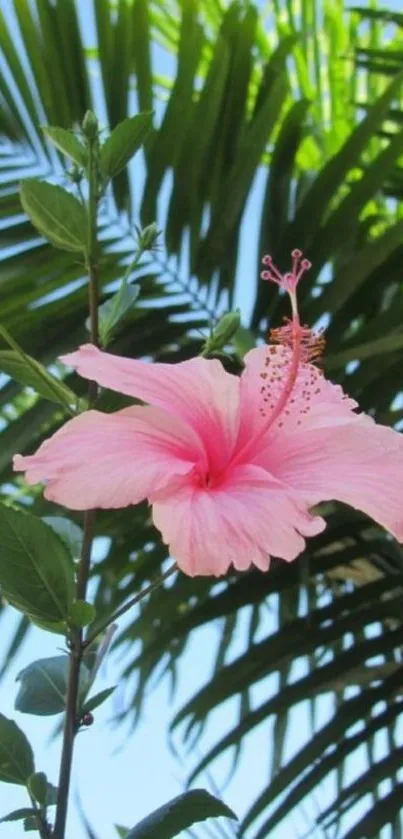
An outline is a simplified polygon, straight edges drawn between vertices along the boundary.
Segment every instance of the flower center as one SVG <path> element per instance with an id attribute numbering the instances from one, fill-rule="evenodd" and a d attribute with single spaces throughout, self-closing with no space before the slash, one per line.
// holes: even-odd
<path id="1" fill-rule="evenodd" d="M 215 473 L 209 470 L 206 471 L 202 466 L 196 465 L 193 470 L 192 475 L 194 485 L 199 488 L 208 490 L 212 489 L 216 487 L 222 482 L 223 478 L 223 473 Z"/>

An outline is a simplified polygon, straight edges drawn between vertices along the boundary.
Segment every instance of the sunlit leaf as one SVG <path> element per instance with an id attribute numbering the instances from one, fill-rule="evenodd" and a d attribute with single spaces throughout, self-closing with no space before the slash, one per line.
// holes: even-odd
<path id="1" fill-rule="evenodd" d="M 48 126 L 44 126 L 43 130 L 45 134 L 56 147 L 64 154 L 79 166 L 85 168 L 88 161 L 88 154 L 86 149 L 82 142 L 75 136 L 73 132 L 62 128 Z"/>
<path id="2" fill-rule="evenodd" d="M 29 179 L 22 182 L 20 194 L 23 208 L 38 231 L 56 247 L 76 253 L 84 254 L 87 244 L 87 225 L 86 212 L 82 204 L 70 193 L 60 187 L 42 181 Z"/>

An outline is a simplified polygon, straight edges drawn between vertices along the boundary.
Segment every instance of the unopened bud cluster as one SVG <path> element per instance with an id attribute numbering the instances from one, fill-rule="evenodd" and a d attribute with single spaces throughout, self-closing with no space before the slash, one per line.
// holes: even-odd
<path id="1" fill-rule="evenodd" d="M 136 227 L 137 241 L 138 248 L 143 251 L 149 251 L 154 250 L 158 247 L 157 242 L 159 235 L 160 237 L 161 232 L 158 228 L 155 222 L 154 222 L 142 229 Z"/>

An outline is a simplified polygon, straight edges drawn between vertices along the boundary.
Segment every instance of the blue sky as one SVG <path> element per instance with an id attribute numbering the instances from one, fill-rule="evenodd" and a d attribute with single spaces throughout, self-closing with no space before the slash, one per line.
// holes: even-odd
<path id="1" fill-rule="evenodd" d="M 75 754 L 73 788 L 67 835 L 76 839 L 85 839 L 86 834 L 81 824 L 78 803 L 80 799 L 87 817 L 99 839 L 114 839 L 113 823 L 131 826 L 165 801 L 183 791 L 186 771 L 197 756 L 181 761 L 174 757 L 167 744 L 167 727 L 174 710 L 210 676 L 211 652 L 217 645 L 221 628 L 219 624 L 196 633 L 182 663 L 178 700 L 173 704 L 165 682 L 150 695 L 140 724 L 129 737 L 125 726 L 115 730 L 110 723 L 114 708 L 119 711 L 125 704 L 124 691 L 118 689 L 112 699 L 96 712 L 96 724 L 78 737 Z M 61 638 L 33 629 L 23 646 L 13 667 L 0 687 L 0 706 L 2 713 L 14 718 L 27 734 L 33 745 L 38 770 L 46 771 L 51 781 L 57 783 L 60 740 L 50 740 L 57 718 L 31 717 L 14 712 L 14 700 L 17 690 L 15 679 L 19 671 L 35 658 L 58 654 L 61 644 Z M 258 731 L 250 738 L 241 767 L 222 794 L 226 803 L 242 816 L 265 782 L 270 758 L 270 725 Z M 238 284 L 237 302 L 247 320 L 251 301 L 250 286 L 254 284 L 256 266 L 257 230 L 255 209 L 263 183 L 258 176 L 242 233 L 243 246 L 239 274 L 242 279 Z M 293 839 L 307 832 L 319 807 L 318 801 L 313 800 L 275 831 L 269 839 Z M 203 742 L 204 750 L 228 727 L 234 718 L 235 706 L 230 704 L 218 710 L 214 715 Z M 26 804 L 23 791 L 16 787 L 0 785 L 0 814 Z M 293 717 L 287 748 L 292 752 L 306 735 L 308 721 L 305 711 L 299 710 Z M 98 678 L 97 689 L 114 684 L 118 680 L 120 665 L 112 656 L 105 664 Z M 17 618 L 11 608 L 0 621 L 0 629 L 6 641 Z M 214 783 L 222 784 L 228 772 L 229 762 L 227 757 L 213 768 Z M 83 28 L 87 35 L 87 43 L 91 44 L 92 22 L 83 3 L 81 9 Z M 267 680 L 256 687 L 254 699 L 258 701 L 272 689 L 274 682 Z M 19 837 L 22 827 L 7 825 L 0 836 Z M 231 651 L 233 655 L 242 648 L 244 637 L 241 629 Z M 331 711 L 327 701 L 320 704 L 319 713 L 324 719 Z M 320 792 L 321 804 L 329 797 L 330 785 L 325 785 Z M 348 771 L 357 773 L 364 755 L 358 757 Z M 209 777 L 198 779 L 197 785 L 212 789 Z M 228 838 L 232 835 L 228 825 L 221 822 Z M 313 839 L 324 838 L 320 830 L 312 833 Z M 273 619 L 268 613 L 266 631 Z M 399 9 L 399 0 L 388 3 Z M 198 829 L 198 836 L 206 836 L 204 829 Z M 177 738 L 179 753 L 184 753 Z M 160 68 L 166 73 L 169 66 Z"/>

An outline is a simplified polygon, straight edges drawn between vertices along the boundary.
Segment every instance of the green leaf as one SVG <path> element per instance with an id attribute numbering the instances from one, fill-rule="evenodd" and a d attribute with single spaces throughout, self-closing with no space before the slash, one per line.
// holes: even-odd
<path id="1" fill-rule="evenodd" d="M 120 825 L 115 825 L 115 828 L 117 832 L 119 839 L 126 839 L 129 833 L 129 829 Z"/>
<path id="2" fill-rule="evenodd" d="M 42 806 L 46 806 L 47 803 L 48 791 L 47 775 L 43 772 L 34 772 L 28 780 L 28 788 L 30 792 L 37 802 Z"/>
<path id="3" fill-rule="evenodd" d="M 60 187 L 38 180 L 28 179 L 22 182 L 20 195 L 23 208 L 38 231 L 56 247 L 71 252 L 85 254 L 87 239 L 87 216 L 83 205 L 70 193 Z"/>
<path id="4" fill-rule="evenodd" d="M 126 282 L 123 282 L 117 293 L 103 303 L 98 309 L 100 342 L 102 347 L 106 347 L 109 342 L 112 335 L 118 325 L 123 323 L 125 318 L 133 309 L 140 292 L 140 287 L 137 285 L 131 285 Z M 89 317 L 86 322 L 87 329 L 91 328 Z"/>
<path id="5" fill-rule="evenodd" d="M 256 347 L 256 341 L 255 337 L 252 332 L 248 329 L 240 325 L 237 330 L 234 337 L 233 342 L 236 350 L 239 356 L 243 358 L 245 354 Z"/>
<path id="6" fill-rule="evenodd" d="M 286 250 L 295 246 L 295 242 L 299 242 L 299 247 L 303 248 L 308 246 L 323 223 L 325 212 L 335 193 L 345 181 L 349 171 L 359 164 L 363 151 L 384 119 L 390 104 L 399 92 L 403 74 L 399 74 L 392 81 L 380 97 L 373 102 L 364 117 L 351 132 L 343 146 L 320 170 L 306 197 L 299 207 L 288 229 Z"/>
<path id="7" fill-rule="evenodd" d="M 73 564 L 66 546 L 48 525 L 31 514 L 0 504 L 0 527 L 2 546 L 0 554 L 0 585 L 3 595 L 10 604 L 27 615 L 31 620 L 52 625 L 65 621 L 69 614 L 71 604 L 74 598 L 75 585 Z"/>
<path id="8" fill-rule="evenodd" d="M 77 600 L 72 604 L 68 620 L 72 624 L 79 627 L 84 627 L 93 622 L 96 616 L 96 611 L 94 606 L 90 603 L 83 600 Z"/>
<path id="9" fill-rule="evenodd" d="M 349 362 L 353 360 L 364 360 L 387 353 L 395 352 L 403 347 L 403 333 L 393 333 L 379 338 L 375 340 L 362 343 L 353 344 L 347 349 L 334 353 L 330 353 L 326 358 L 326 368 L 330 370 L 343 367 Z"/>
<path id="10" fill-rule="evenodd" d="M 42 129 L 45 134 L 53 144 L 57 148 L 79 166 L 83 168 L 87 167 L 88 157 L 88 153 L 82 142 L 77 138 L 73 132 L 59 127 L 44 126 Z"/>
<path id="11" fill-rule="evenodd" d="M 222 802 L 204 790 L 197 789 L 189 791 L 175 798 L 155 811 L 136 825 L 127 835 L 127 839 L 170 839 L 182 831 L 188 829 L 194 824 L 215 817 L 224 817 L 237 820 L 236 814 Z"/>
<path id="12" fill-rule="evenodd" d="M 47 789 L 46 802 L 46 806 L 55 806 L 57 802 L 58 788 L 48 781 L 47 782 Z"/>
<path id="13" fill-rule="evenodd" d="M 72 407 L 77 405 L 77 396 L 70 388 L 50 374 L 44 366 L 23 351 L 4 327 L 0 325 L 0 336 L 12 347 L 12 351 L 0 350 L 0 369 L 24 386 L 32 387 L 40 396 L 62 405 L 72 414 Z"/>
<path id="14" fill-rule="evenodd" d="M 26 807 L 27 808 L 23 808 L 17 809 L 9 813 L 5 816 L 0 819 L 0 823 L 18 821 L 26 818 L 30 816 L 35 815 L 35 809 Z"/>
<path id="15" fill-rule="evenodd" d="M 64 712 L 68 680 L 69 662 L 69 656 L 62 655 L 35 661 L 22 670 L 17 677 L 20 687 L 15 703 L 15 708 L 22 713 L 27 713 L 39 716 L 49 716 Z M 80 693 L 84 692 L 89 679 L 89 672 L 87 667 L 82 664 L 80 670 Z"/>
<path id="16" fill-rule="evenodd" d="M 32 815 L 27 817 L 24 821 L 24 830 L 25 832 L 34 831 L 38 831 L 39 827 L 38 823 L 38 819 L 37 815 L 33 816 Z"/>
<path id="17" fill-rule="evenodd" d="M 240 326 L 240 310 L 236 308 L 233 312 L 229 312 L 222 317 L 217 324 L 205 344 L 204 355 L 224 348 L 232 339 Z"/>
<path id="18" fill-rule="evenodd" d="M 113 177 L 123 170 L 144 142 L 152 127 L 152 112 L 148 113 L 141 113 L 134 117 L 126 119 L 117 125 L 110 136 L 103 145 L 100 152 L 100 166 L 101 170 L 109 179 Z"/>
<path id="19" fill-rule="evenodd" d="M 50 526 L 68 548 L 69 552 L 74 559 L 79 558 L 81 554 L 83 538 L 83 531 L 81 527 L 71 520 L 61 516 L 46 516 L 41 518 L 46 524 Z"/>
<path id="20" fill-rule="evenodd" d="M 28 781 L 28 786 L 29 790 L 36 800 L 42 807 L 46 808 L 51 806 L 55 806 L 57 802 L 58 788 L 48 781 L 46 774 L 42 772 L 32 774 Z"/>
<path id="21" fill-rule="evenodd" d="M 28 778 L 34 773 L 34 761 L 32 749 L 28 740 L 25 735 L 18 727 L 15 722 L 0 714 L 0 781 L 22 785 L 26 785 Z"/>
<path id="22" fill-rule="evenodd" d="M 98 693 L 86 700 L 82 708 L 82 713 L 87 713 L 92 711 L 101 705 L 115 690 L 117 686 L 115 686 L 104 689 Z"/>

